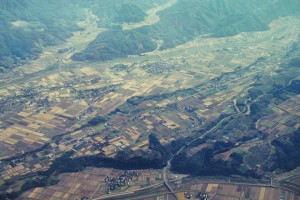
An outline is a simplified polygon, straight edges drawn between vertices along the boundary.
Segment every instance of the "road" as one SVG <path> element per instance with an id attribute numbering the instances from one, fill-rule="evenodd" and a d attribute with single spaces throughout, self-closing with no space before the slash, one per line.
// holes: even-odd
<path id="1" fill-rule="evenodd" d="M 172 159 L 169 160 L 166 167 L 163 168 L 163 172 L 162 172 L 163 174 L 163 178 L 164 184 L 167 188 L 174 196 L 177 200 L 179 200 L 178 196 L 177 195 L 170 185 L 169 186 L 169 181 L 167 175 L 167 173 L 171 165 L 171 160 L 172 162 L 173 156 Z"/>
<path id="2" fill-rule="evenodd" d="M 287 190 L 291 191 L 299 195 L 300 195 L 300 186 L 298 184 L 288 181 L 284 181 L 280 182 L 280 187 Z"/>
<path id="3" fill-rule="evenodd" d="M 162 172 L 163 174 L 163 180 L 165 185 L 168 189 L 175 197 L 178 200 L 180 200 L 179 199 L 176 193 L 169 184 L 169 180 L 168 179 L 167 174 L 171 166 L 171 163 L 174 157 L 178 155 L 186 148 L 191 144 L 196 141 L 203 138 L 207 135 L 209 134 L 218 128 L 224 121 L 233 117 L 234 118 L 243 115 L 243 113 L 238 113 L 231 115 L 222 119 L 222 120 L 209 130 L 205 132 L 205 133 L 191 141 L 179 149 L 168 161 L 166 167 L 164 167 Z"/>
<path id="4" fill-rule="evenodd" d="M 276 186 L 270 186 L 270 183 L 267 181 L 260 181 L 241 179 L 242 180 L 235 179 L 228 183 L 228 180 L 224 179 L 225 180 L 219 179 L 208 179 L 195 181 L 195 178 L 188 178 L 177 188 L 176 193 L 183 192 L 192 192 L 196 193 L 200 191 L 199 190 L 195 190 L 183 189 L 184 188 L 190 188 L 191 185 L 194 185 L 204 183 L 214 183 L 226 185 L 236 185 L 240 186 L 261 187 L 266 187 L 277 188 L 294 192 L 285 185 L 281 184 L 282 185 L 276 184 Z M 148 190 L 144 190 L 132 192 L 121 193 L 117 195 L 113 195 L 100 198 L 102 199 L 111 200 L 117 200 L 115 199 L 122 200 L 133 200 L 140 199 L 153 198 L 155 197 L 169 194 L 170 195 L 174 193 L 172 192 L 171 192 L 165 188 L 164 190 L 162 187 L 151 187 L 153 188 L 148 188 Z M 211 198 L 212 200 L 214 196 L 218 195 L 218 193 L 214 193 Z"/>
<path id="5" fill-rule="evenodd" d="M 99 183 L 96 189 L 93 194 L 92 194 L 90 198 L 93 199 L 93 198 L 96 193 L 100 188 L 102 186 L 103 180 L 105 180 L 109 175 L 112 171 L 114 169 L 110 169 L 110 170 L 103 179 L 102 176 L 99 181 Z"/>
<path id="6" fill-rule="evenodd" d="M 134 191 L 124 192 L 118 193 L 105 195 L 97 198 L 90 198 L 93 200 L 111 199 L 117 199 L 128 196 L 129 195 L 135 195 L 137 193 L 144 193 L 142 192 L 148 193 L 152 190 L 156 190 L 154 189 L 159 188 L 164 185 L 162 181 L 161 183 L 159 183 L 143 188 Z"/>

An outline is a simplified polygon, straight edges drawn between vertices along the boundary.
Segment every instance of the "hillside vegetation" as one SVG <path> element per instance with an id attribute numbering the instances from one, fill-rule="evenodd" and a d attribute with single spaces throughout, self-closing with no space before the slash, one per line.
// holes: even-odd
<path id="1" fill-rule="evenodd" d="M 120 30 L 101 34 L 83 51 L 74 55 L 73 59 L 82 61 L 87 60 L 105 60 L 123 57 L 134 53 L 137 54 L 150 51 L 156 48 L 148 48 L 153 46 L 153 41 L 163 40 L 163 44 L 160 48 L 162 49 L 171 48 L 189 41 L 201 35 L 209 35 L 209 37 L 225 37 L 234 35 L 243 32 L 263 31 L 268 29 L 268 26 L 271 21 L 281 16 L 292 15 L 299 15 L 300 11 L 294 7 L 300 7 L 300 2 L 296 0 L 285 1 L 281 0 L 275 2 L 268 0 L 262 2 L 257 0 L 244 1 L 240 0 L 178 0 L 176 4 L 171 7 L 164 10 L 159 13 L 160 19 L 158 23 L 148 26 L 146 26 L 132 30 Z M 134 35 L 137 37 L 128 37 L 128 35 Z M 135 14 L 139 15 L 139 11 Z M 112 38 L 115 38 L 112 43 Z M 136 47 L 139 47 L 137 51 Z"/>
<path id="2" fill-rule="evenodd" d="M 76 24 L 77 20 L 81 19 L 81 9 L 78 8 L 64 0 L 62 1 L 50 1 L 34 0 L 22 1 L 12 0 L 8 1 L 4 0 L 0 0 L 0 59 L 0 72 L 21 64 L 28 60 L 37 58 L 44 46 L 58 45 L 73 34 L 71 33 L 80 29 Z"/>
<path id="3" fill-rule="evenodd" d="M 97 0 L 88 0 L 84 1 L 80 0 L 71 1 L 81 7 L 90 9 L 93 13 L 99 17 L 99 21 L 97 22 L 99 27 L 109 27 L 117 25 L 124 22 L 127 23 L 138 22 L 143 20 L 145 16 L 145 12 L 155 6 L 168 2 L 168 0 L 154 0 L 150 1 L 146 0 L 102 0 L 101 1 Z"/>
<path id="4" fill-rule="evenodd" d="M 87 9 L 99 17 L 98 26 L 109 29 L 102 33 L 81 52 L 74 54 L 72 59 L 76 61 L 100 61 L 126 57 L 133 54 L 140 54 L 154 50 L 158 47 L 158 41 L 163 41 L 162 45 L 159 45 L 160 49 L 171 48 L 189 41 L 199 36 L 214 37 L 225 37 L 237 34 L 241 32 L 263 31 L 268 29 L 268 24 L 273 20 L 281 16 L 292 15 L 298 15 L 300 4 L 299 0 L 280 0 L 276 1 L 268 0 L 264 1 L 254 0 L 245 1 L 241 0 L 178 0 L 174 5 L 159 12 L 160 22 L 130 30 L 122 30 L 121 25 L 125 23 L 137 23 L 143 21 L 146 16 L 146 11 L 154 7 L 167 3 L 169 0 L 157 0 L 153 1 L 143 0 L 124 0 L 120 2 L 116 0 L 88 0 L 84 1 L 76 0 L 48 1 L 36 0 L 20 1 L 14 0 L 8 1 L 0 0 L 1 5 L 0 10 L 0 49 L 0 72 L 4 72 L 29 60 L 37 58 L 44 47 L 62 43 L 75 31 L 80 30 L 76 22 L 83 18 L 83 9 Z"/>
<path id="5" fill-rule="evenodd" d="M 37 0 L 20 1 L 16 0 L 0 0 L 0 73 L 8 70 L 25 63 L 30 60 L 38 58 L 44 47 L 56 45 L 63 43 L 66 39 L 72 36 L 73 32 L 80 30 L 76 23 L 84 18 L 84 9 L 88 9 L 101 19 L 97 22 L 99 27 L 113 27 L 117 24 L 138 22 L 143 20 L 145 16 L 145 11 L 158 4 L 167 2 L 167 0 L 157 0 L 153 1 L 141 0 L 125 0 L 121 2 L 117 0 L 101 0 L 103 1 L 91 0 L 84 1 L 78 0 L 67 0 L 57 1 L 51 0 L 47 1 Z M 106 52 L 105 59 L 111 59 L 115 57 L 121 57 L 125 54 L 114 50 L 117 42 L 119 42 L 119 38 L 125 39 L 129 34 L 112 31 L 108 33 L 116 37 L 115 42 L 110 45 L 105 44 L 106 48 L 102 49 L 96 48 L 93 42 L 91 45 L 91 50 L 87 51 L 93 52 L 94 56 L 80 56 L 85 60 L 94 60 L 102 51 Z M 125 49 L 126 54 L 139 52 L 154 48 L 148 48 L 147 41 L 141 43 L 145 44 L 137 50 L 131 50 L 142 44 L 138 42 Z M 140 35 L 143 33 L 129 33 L 134 36 L 124 43 L 127 45 L 134 40 L 140 41 L 146 39 Z M 103 40 L 97 41 L 103 44 Z"/>

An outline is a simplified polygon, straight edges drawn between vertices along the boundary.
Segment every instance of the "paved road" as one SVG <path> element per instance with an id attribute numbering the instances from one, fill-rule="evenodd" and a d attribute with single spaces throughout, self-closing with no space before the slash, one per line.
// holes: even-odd
<path id="1" fill-rule="evenodd" d="M 280 187 L 287 190 L 291 191 L 299 195 L 300 195 L 300 186 L 298 184 L 288 181 L 284 181 L 280 182 Z"/>
<path id="2" fill-rule="evenodd" d="M 165 186 L 167 187 L 170 192 L 174 195 L 177 200 L 179 200 L 179 199 L 176 193 L 169 184 L 169 179 L 168 181 L 167 173 L 171 166 L 171 162 L 175 156 L 179 155 L 181 152 L 191 144 L 196 141 L 200 139 L 201 139 L 215 130 L 221 125 L 224 121 L 233 117 L 234 118 L 243 115 L 243 113 L 237 113 L 232 115 L 231 115 L 223 119 L 213 127 L 209 130 L 205 132 L 205 133 L 191 141 L 184 146 L 182 147 L 168 160 L 167 165 L 167 166 L 163 168 L 163 178 Z"/>
<path id="3" fill-rule="evenodd" d="M 184 181 L 176 191 L 170 192 L 165 186 L 165 189 L 162 187 L 149 188 L 148 190 L 144 190 L 135 192 L 127 193 L 120 194 L 116 196 L 112 196 L 100 199 L 113 200 L 113 199 L 124 200 L 143 199 L 158 196 L 160 195 L 173 194 L 173 192 L 200 192 L 197 190 L 190 190 L 184 189 L 182 188 L 187 188 L 191 185 L 193 185 L 203 183 L 215 183 L 222 184 L 239 185 L 261 187 L 267 187 L 278 188 L 294 192 L 294 191 L 290 189 L 285 185 L 281 184 L 279 187 L 279 183 L 274 184 L 277 186 L 270 186 L 270 182 L 266 181 L 251 180 L 243 179 L 236 179 L 232 180 L 229 184 L 228 180 L 224 179 L 225 180 L 219 179 L 220 180 L 214 179 L 207 179 L 203 181 L 202 179 L 198 180 L 198 181 L 193 178 L 185 178 Z M 213 196 L 218 194 L 213 194 Z M 173 185 L 172 182 L 171 185 Z"/>
<path id="4" fill-rule="evenodd" d="M 166 167 L 163 168 L 163 178 L 164 184 L 168 189 L 174 196 L 177 200 L 179 200 L 178 196 L 177 195 L 169 184 L 169 179 L 168 181 L 167 173 L 171 165 L 171 160 L 172 162 L 173 156 L 168 162 Z"/>

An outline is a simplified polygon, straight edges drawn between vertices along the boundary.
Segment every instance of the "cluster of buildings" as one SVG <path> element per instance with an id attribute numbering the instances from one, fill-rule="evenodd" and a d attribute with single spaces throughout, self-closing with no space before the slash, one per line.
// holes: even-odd
<path id="1" fill-rule="evenodd" d="M 209 197 L 207 193 L 204 193 L 200 192 L 196 194 L 195 198 L 201 200 L 208 200 L 208 196 Z M 192 199 L 193 197 L 193 195 L 189 192 L 184 192 L 184 197 L 187 199 Z"/>
<path id="2" fill-rule="evenodd" d="M 201 200 L 208 200 L 208 194 L 206 193 L 201 193 L 201 192 L 197 194 L 196 197 L 197 198 L 199 198 Z"/>
<path id="3" fill-rule="evenodd" d="M 78 94 L 77 98 L 80 99 L 93 99 L 102 97 L 107 94 L 113 91 L 114 91 L 115 88 L 119 86 L 120 85 L 110 85 L 108 86 L 107 86 L 100 88 L 93 89 L 81 91 L 78 91 L 77 95 Z"/>
<path id="4" fill-rule="evenodd" d="M 177 61 L 169 61 L 165 62 L 163 61 L 159 61 L 161 62 L 150 63 L 143 66 L 142 65 L 142 69 L 149 73 L 149 74 L 156 75 L 160 75 L 166 72 L 180 71 L 181 70 L 187 67 L 187 66 L 185 63 Z"/>
<path id="5" fill-rule="evenodd" d="M 109 193 L 114 190 L 118 188 L 119 187 L 129 186 L 131 181 L 135 178 L 139 176 L 139 173 L 134 171 L 129 171 L 131 172 L 125 171 L 115 177 L 111 177 L 107 176 L 104 180 L 104 181 L 106 184 L 107 188 L 107 192 Z"/>

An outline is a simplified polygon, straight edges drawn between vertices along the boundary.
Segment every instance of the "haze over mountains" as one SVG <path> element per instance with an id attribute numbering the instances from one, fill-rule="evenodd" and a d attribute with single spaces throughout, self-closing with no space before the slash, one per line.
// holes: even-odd
<path id="1" fill-rule="evenodd" d="M 158 41 L 163 41 L 159 48 L 164 49 L 173 47 L 191 40 L 198 36 L 205 35 L 209 37 L 225 37 L 248 31 L 260 31 L 267 30 L 270 22 L 278 17 L 299 14 L 300 1 L 296 0 L 252 0 L 248 1 L 240 0 L 177 0 L 174 5 L 158 13 L 160 20 L 156 23 L 130 30 L 122 30 L 121 25 L 125 23 L 136 23 L 145 19 L 147 10 L 156 5 L 164 5 L 167 0 L 146 1 L 148 0 L 130 1 L 104 0 L 99 2 L 94 0 L 80 1 L 65 0 L 61 1 L 52 1 L 32 0 L 20 2 L 16 0 L 7 1 L 1 0 L 0 15 L 1 22 L 0 47 L 0 71 L 5 71 L 30 59 L 36 58 L 41 52 L 44 47 L 62 43 L 76 31 L 81 29 L 75 22 L 83 18 L 83 9 L 86 8 L 99 17 L 98 26 L 108 28 L 102 33 L 83 51 L 75 54 L 72 59 L 76 61 L 94 60 L 107 60 L 135 54 L 140 54 L 155 50 L 158 46 Z"/>
<path id="2" fill-rule="evenodd" d="M 56 199 L 61 197 L 67 199 L 91 199 L 104 198 L 107 193 L 119 194 L 124 199 L 150 193 L 154 196 L 163 193 L 177 198 L 177 195 L 201 197 L 195 193 L 195 188 L 200 188 L 212 197 L 217 193 L 221 194 L 222 187 L 208 186 L 209 190 L 193 185 L 186 187 L 185 183 L 196 181 L 199 177 L 224 183 L 233 177 L 238 184 L 236 196 L 241 199 L 258 199 L 254 197 L 266 192 L 265 199 L 275 199 L 275 189 L 279 200 L 282 188 L 300 194 L 300 73 L 300 0 L 53 0 L 0 0 L 0 199 Z M 249 181 L 253 181 L 262 192 L 249 192 Z M 64 180 L 65 174 L 79 178 Z M 119 170 L 141 170 L 137 172 L 128 172 Z M 122 193 L 134 190 L 132 195 Z M 191 193 L 183 193 L 189 187 Z M 117 170 L 121 176 L 115 176 Z M 226 199 L 227 192 L 221 198 Z"/>
<path id="3" fill-rule="evenodd" d="M 39 55 L 44 47 L 61 43 L 67 38 L 71 36 L 73 31 L 78 31 L 79 29 L 75 22 L 81 18 L 80 10 L 68 2 L 64 1 L 46 1 L 40 0 L 20 1 L 14 0 L 12 1 L 0 0 L 0 50 L 0 71 L 4 71 L 27 60 L 35 58 Z"/>

